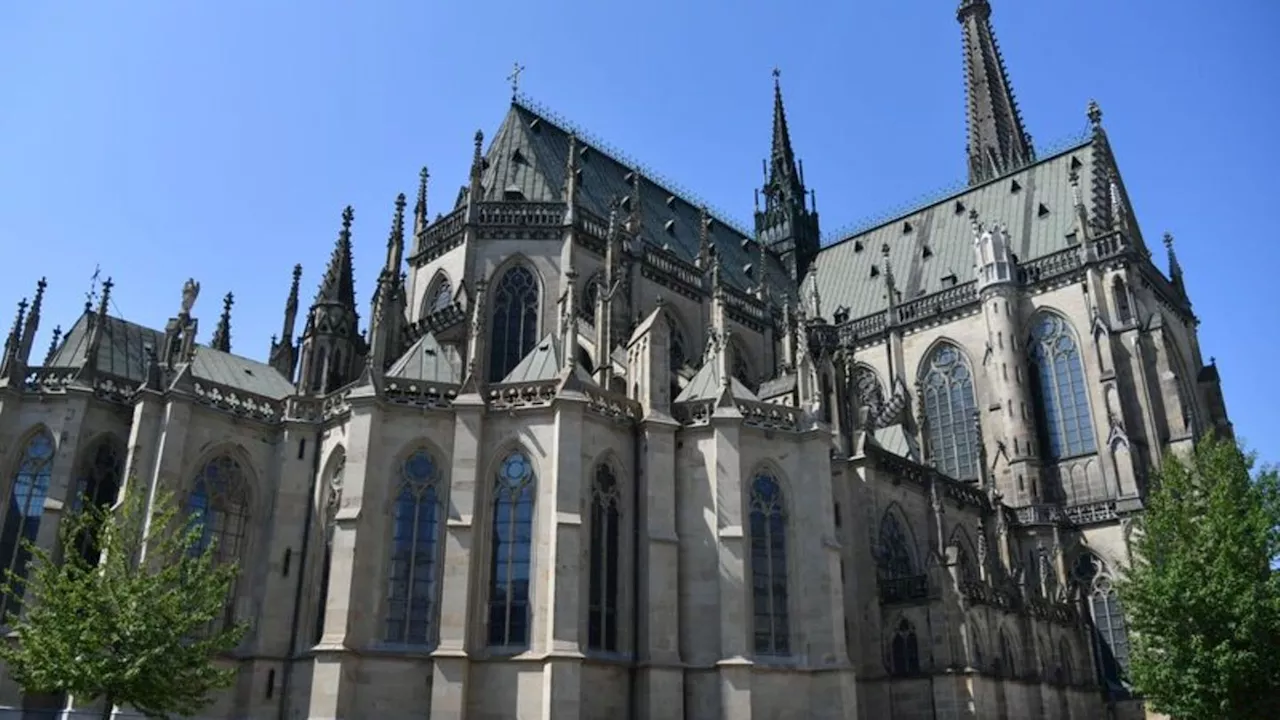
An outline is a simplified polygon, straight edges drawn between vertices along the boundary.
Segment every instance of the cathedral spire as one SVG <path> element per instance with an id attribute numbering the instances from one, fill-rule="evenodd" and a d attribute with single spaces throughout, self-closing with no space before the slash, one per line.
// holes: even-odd
<path id="1" fill-rule="evenodd" d="M 381 373 L 401 351 L 402 325 L 404 314 L 404 294 L 400 269 L 403 261 L 406 196 L 402 192 L 395 200 L 393 219 L 389 233 L 386 262 L 380 274 L 371 310 L 371 325 L 369 333 L 369 347 L 368 364 L 375 373 Z"/>
<path id="2" fill-rule="evenodd" d="M 1012 171 L 1034 160 L 1034 150 L 1024 126 L 990 20 L 991 8 L 988 0 L 961 0 L 956 16 L 962 26 L 966 73 L 969 181 L 973 186 Z"/>
<path id="3" fill-rule="evenodd" d="M 802 205 L 806 196 L 788 130 L 783 99 L 780 87 L 780 71 L 776 67 L 773 71 L 774 91 L 773 124 L 768 183 L 766 190 L 766 198 L 776 202 L 784 199 L 793 202 L 798 200 Z"/>
<path id="4" fill-rule="evenodd" d="M 467 222 L 474 222 L 477 218 L 478 204 L 482 199 L 483 188 L 482 181 L 485 163 L 482 153 L 482 147 L 484 139 L 483 130 L 477 130 L 474 136 L 474 145 L 467 192 Z"/>
<path id="5" fill-rule="evenodd" d="M 780 72 L 776 68 L 773 72 L 774 89 L 773 120 L 770 159 L 765 162 L 766 177 L 763 192 L 765 203 L 763 209 L 757 208 L 755 215 L 756 240 L 766 248 L 773 250 L 798 284 L 803 279 L 817 254 L 820 244 L 820 238 L 817 213 L 811 205 L 805 205 L 808 195 L 804 185 L 802 166 L 797 162 L 790 138 L 780 86 Z"/>
<path id="6" fill-rule="evenodd" d="M 348 205 L 342 213 L 342 227 L 337 239 L 327 268 L 309 313 L 303 335 L 299 383 L 305 391 L 323 394 L 351 382 L 358 357 L 367 349 L 359 331 L 359 318 L 356 308 L 354 285 L 351 234 L 354 212 Z"/>
<path id="7" fill-rule="evenodd" d="M 230 354 L 231 348 L 230 323 L 231 319 L 231 309 L 234 303 L 234 296 L 232 292 L 228 292 L 223 298 L 223 311 L 216 326 L 211 342 L 211 348 Z"/>
<path id="8" fill-rule="evenodd" d="M 347 206 L 342 213 L 342 228 L 335 243 L 328 266 L 313 304 L 315 306 L 330 304 L 340 305 L 354 309 L 355 303 L 354 281 L 351 236 L 351 228 L 354 217 L 354 212 L 351 206 Z"/>

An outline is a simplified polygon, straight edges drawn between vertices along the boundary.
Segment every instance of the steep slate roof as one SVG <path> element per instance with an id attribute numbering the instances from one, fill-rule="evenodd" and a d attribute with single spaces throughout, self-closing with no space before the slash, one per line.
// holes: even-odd
<path id="1" fill-rule="evenodd" d="M 485 200 L 503 200 L 507 191 L 518 191 L 526 201 L 562 202 L 571 131 L 519 99 L 515 100 L 488 149 L 482 182 Z M 700 248 L 700 202 L 664 187 L 659 179 L 645 175 L 641 168 L 642 238 L 655 247 L 667 246 L 681 258 L 693 263 Z M 604 219 L 609 216 L 609 203 L 614 197 L 627 198 L 634 194 L 632 179 L 635 168 L 587 139 L 577 134 L 580 176 L 579 202 L 592 213 Z M 714 221 L 711 235 L 724 262 L 725 277 L 738 289 L 751 290 L 757 284 L 747 276 L 744 266 L 756 263 L 757 253 L 753 239 L 711 214 Z M 775 297 L 794 297 L 793 282 L 774 255 L 767 256 L 769 283 Z M 626 212 L 620 210 L 619 220 L 626 220 Z M 751 241 L 745 250 L 743 240 Z"/>
<path id="2" fill-rule="evenodd" d="M 446 384 L 459 384 L 461 380 L 461 360 L 454 349 L 441 346 L 431 333 L 427 332 L 412 345 L 386 372 L 386 377 Z"/>
<path id="3" fill-rule="evenodd" d="M 674 402 L 686 402 L 704 400 L 713 400 L 720 397 L 722 386 L 719 362 L 716 356 L 712 356 L 701 368 L 683 389 Z M 747 388 L 735 377 L 730 377 L 730 389 L 732 397 L 745 400 L 758 400 L 759 398 Z"/>
<path id="4" fill-rule="evenodd" d="M 197 344 L 191 366 L 192 377 L 272 399 L 281 399 L 295 393 L 293 384 L 268 365 Z M 164 333 L 118 318 L 107 316 L 97 362 L 97 371 L 140 383 L 145 381 L 147 362 L 144 346 L 151 345 L 156 353 L 163 352 L 165 338 Z M 74 324 L 50 362 L 48 367 L 79 368 L 84 366 L 90 337 L 90 313 L 85 313 Z"/>
<path id="5" fill-rule="evenodd" d="M 502 381 L 502 383 L 527 383 L 553 380 L 559 377 L 563 368 L 563 355 L 560 341 L 555 333 L 549 333 L 522 359 Z M 592 387 L 599 387 L 588 371 L 579 364 L 574 365 L 574 377 Z"/>
<path id="6" fill-rule="evenodd" d="M 1092 138 L 1003 177 L 977 185 L 863 231 L 821 249 L 805 283 L 805 293 L 816 279 L 823 315 L 830 318 L 839 307 L 848 306 L 852 320 L 885 310 L 887 304 L 882 246 L 887 244 L 900 304 L 950 288 L 942 279 L 953 274 L 957 286 L 974 280 L 973 236 L 969 212 L 974 209 L 984 224 L 1000 223 L 1008 228 L 1015 254 L 1024 262 L 1068 248 L 1076 220 L 1069 176 L 1075 161 L 1084 202 L 1093 196 L 1089 183 L 1093 177 L 1094 150 Z M 879 275 L 870 275 L 874 265 Z"/>

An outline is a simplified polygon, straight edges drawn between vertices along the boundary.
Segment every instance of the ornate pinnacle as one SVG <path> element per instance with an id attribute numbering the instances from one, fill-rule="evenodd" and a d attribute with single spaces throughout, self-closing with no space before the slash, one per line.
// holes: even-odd
<path id="1" fill-rule="evenodd" d="M 427 198 L 428 182 L 430 175 L 427 167 L 423 166 L 420 171 L 419 176 L 419 184 L 417 198 L 417 206 L 420 212 L 425 212 L 426 208 Z"/>
<path id="2" fill-rule="evenodd" d="M 98 313 L 101 316 L 106 317 L 108 305 L 110 298 L 110 294 L 114 284 L 113 280 L 110 277 L 103 282 L 101 300 Z"/>
<path id="3" fill-rule="evenodd" d="M 478 129 L 474 136 L 474 159 L 478 160 L 481 156 L 483 140 L 484 140 L 484 135 L 483 131 Z"/>
<path id="4" fill-rule="evenodd" d="M 44 366 L 50 366 L 57 351 L 62 332 L 60 325 L 54 327 L 52 338 L 49 349 L 44 362 Z"/>
<path id="5" fill-rule="evenodd" d="M 223 311 L 215 330 L 211 343 L 211 348 L 224 352 L 230 352 L 230 329 L 231 309 L 234 303 L 234 298 L 233 293 L 229 292 L 224 296 L 223 303 Z"/>
<path id="6" fill-rule="evenodd" d="M 352 206 L 347 205 L 342 212 L 342 232 L 345 234 L 349 234 L 354 218 L 354 211 Z"/>
<path id="7" fill-rule="evenodd" d="M 1091 99 L 1088 104 L 1087 113 L 1088 118 L 1091 125 L 1094 130 L 1101 129 L 1102 113 L 1100 106 L 1096 101 Z"/>

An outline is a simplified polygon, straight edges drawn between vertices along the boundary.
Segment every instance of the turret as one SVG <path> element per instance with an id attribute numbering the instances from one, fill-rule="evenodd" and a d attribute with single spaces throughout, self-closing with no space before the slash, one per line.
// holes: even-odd
<path id="1" fill-rule="evenodd" d="M 353 209 L 348 206 L 342 214 L 342 226 L 321 285 L 309 311 L 300 351 L 301 365 L 298 382 L 302 392 L 322 394 L 343 386 L 354 379 L 358 356 L 363 355 L 365 348 L 358 329 L 359 316 L 356 310 L 355 301 L 351 239 L 351 227 L 354 217 Z"/>
<path id="2" fill-rule="evenodd" d="M 757 207 L 755 218 L 756 240 L 779 257 L 795 281 L 799 282 L 808 271 L 820 248 L 820 235 L 817 210 L 807 199 L 802 166 L 797 164 L 790 140 L 780 86 L 780 71 L 774 70 L 774 106 L 771 157 L 766 164 L 766 178 L 762 192 L 765 202 L 764 209 Z M 763 278 L 764 267 L 759 269 Z"/>

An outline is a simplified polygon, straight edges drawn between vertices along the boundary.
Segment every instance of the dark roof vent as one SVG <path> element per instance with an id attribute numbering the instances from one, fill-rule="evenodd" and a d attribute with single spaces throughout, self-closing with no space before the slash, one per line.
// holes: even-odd
<path id="1" fill-rule="evenodd" d="M 904 221 L 902 230 L 903 234 L 910 234 L 913 230 L 912 224 L 908 221 Z"/>
<path id="2" fill-rule="evenodd" d="M 1079 170 L 1083 165 L 1081 161 L 1077 157 L 1073 155 L 1070 162 L 1070 169 L 1075 170 Z"/>
<path id="3" fill-rule="evenodd" d="M 666 202 L 667 207 L 674 209 L 676 202 L 676 198 L 673 194 L 667 197 Z"/>
<path id="4" fill-rule="evenodd" d="M 959 200 L 957 200 L 954 205 L 954 212 L 958 215 L 962 214 L 967 210 L 963 202 Z"/>
<path id="5" fill-rule="evenodd" d="M 755 267 L 753 263 L 748 263 L 743 266 L 743 270 L 746 275 L 754 279 L 759 279 L 755 274 Z"/>
<path id="6" fill-rule="evenodd" d="M 870 269 L 870 277 L 874 278 L 879 276 L 880 272 L 877 265 L 872 265 Z"/>
<path id="7" fill-rule="evenodd" d="M 527 161 L 523 153 L 518 148 L 513 150 L 511 155 L 511 159 L 514 164 L 526 164 Z"/>
<path id="8" fill-rule="evenodd" d="M 503 200 L 508 201 L 524 201 L 526 198 L 524 194 L 520 188 L 515 186 L 510 186 L 504 190 Z"/>
<path id="9" fill-rule="evenodd" d="M 957 275 L 953 272 L 943 277 L 942 276 L 941 281 L 944 287 L 953 287 L 957 284 L 958 280 Z"/>
<path id="10" fill-rule="evenodd" d="M 835 310 L 833 315 L 833 319 L 836 324 L 841 324 L 849 320 L 850 312 L 850 307 L 842 305 Z"/>
<path id="11" fill-rule="evenodd" d="M 1043 218 L 1049 215 L 1050 211 L 1044 203 L 1040 203 L 1038 209 L 1037 213 L 1038 217 Z"/>
<path id="12" fill-rule="evenodd" d="M 631 196 L 626 196 L 621 199 L 620 205 L 621 209 L 628 212 L 632 212 L 633 201 Z"/>
<path id="13" fill-rule="evenodd" d="M 1065 235 L 1069 246 L 1075 246 L 1079 244 L 1077 233 L 1073 230 Z"/>
<path id="14" fill-rule="evenodd" d="M 663 251 L 668 252 L 666 253 L 671 253 L 673 252 L 671 247 L 669 243 L 664 243 L 661 247 Z"/>
<path id="15" fill-rule="evenodd" d="M 864 249 L 863 244 L 860 240 L 854 240 L 854 253 L 860 252 Z"/>
<path id="16" fill-rule="evenodd" d="M 1021 191 L 1022 187 L 1015 178 L 1014 180 L 1011 181 L 1010 192 L 1013 193 L 1017 193 Z"/>
<path id="17" fill-rule="evenodd" d="M 670 219 L 665 222 L 664 227 L 665 231 L 669 234 L 674 235 L 675 229 L 675 219 Z"/>
<path id="18" fill-rule="evenodd" d="M 635 171 L 628 171 L 624 177 L 624 181 L 626 184 L 634 186 L 635 180 Z"/>
<path id="19" fill-rule="evenodd" d="M 591 147 L 583 145 L 579 153 L 579 160 L 582 162 L 586 162 L 589 158 Z"/>
<path id="20" fill-rule="evenodd" d="M 925 245 L 922 249 L 922 259 L 927 259 L 933 256 L 932 250 L 929 246 Z"/>
<path id="21" fill-rule="evenodd" d="M 541 128 L 541 119 L 535 116 L 529 123 L 529 128 L 535 132 L 540 132 Z"/>

